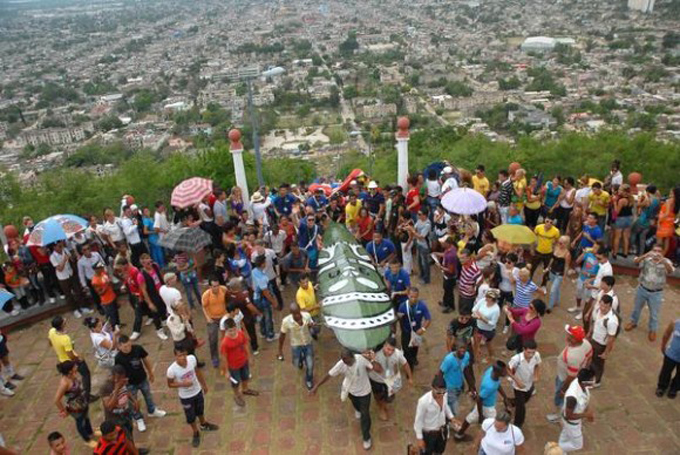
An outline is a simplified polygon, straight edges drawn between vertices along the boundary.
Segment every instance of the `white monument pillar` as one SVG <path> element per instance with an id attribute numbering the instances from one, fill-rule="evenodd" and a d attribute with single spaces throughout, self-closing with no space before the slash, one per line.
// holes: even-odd
<path id="1" fill-rule="evenodd" d="M 230 141 L 230 151 L 232 155 L 236 180 L 236 184 L 241 190 L 245 209 L 249 210 L 249 206 L 250 198 L 247 181 L 243 158 L 243 146 L 240 141 L 241 137 L 241 132 L 237 129 L 233 129 L 228 132 L 228 137 Z"/>
<path id="2" fill-rule="evenodd" d="M 398 185 L 402 187 L 404 194 L 408 191 L 408 184 L 407 180 L 408 176 L 408 143 L 410 135 L 409 130 L 410 122 L 407 117 L 400 117 L 397 122 L 398 132 L 396 133 L 398 157 L 398 180 L 397 178 Z"/>

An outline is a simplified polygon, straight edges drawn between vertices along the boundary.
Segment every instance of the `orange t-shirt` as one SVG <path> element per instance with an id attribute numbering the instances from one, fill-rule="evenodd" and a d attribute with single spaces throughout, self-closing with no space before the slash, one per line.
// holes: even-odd
<path id="1" fill-rule="evenodd" d="M 92 279 L 92 284 L 95 289 L 99 294 L 101 302 L 104 305 L 110 304 L 114 302 L 116 298 L 116 295 L 112 285 L 110 279 L 106 273 L 100 275 L 95 274 Z M 101 293 L 101 289 L 105 289 L 103 293 Z"/>

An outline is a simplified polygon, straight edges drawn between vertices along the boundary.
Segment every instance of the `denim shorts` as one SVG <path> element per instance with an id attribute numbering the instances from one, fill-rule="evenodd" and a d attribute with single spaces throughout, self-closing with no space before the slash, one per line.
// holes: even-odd
<path id="1" fill-rule="evenodd" d="M 479 328 L 475 328 L 476 332 L 480 334 L 486 341 L 490 341 L 495 337 L 496 333 L 495 329 L 493 330 L 484 330 Z"/>
<path id="2" fill-rule="evenodd" d="M 250 377 L 249 366 L 247 362 L 245 365 L 238 369 L 233 369 L 229 368 L 229 372 L 231 377 L 230 381 L 233 387 L 238 387 L 242 381 L 248 381 Z"/>
<path id="3" fill-rule="evenodd" d="M 622 217 L 620 216 L 614 221 L 613 226 L 616 229 L 627 229 L 632 227 L 633 221 L 633 217 L 631 216 L 624 216 Z"/>

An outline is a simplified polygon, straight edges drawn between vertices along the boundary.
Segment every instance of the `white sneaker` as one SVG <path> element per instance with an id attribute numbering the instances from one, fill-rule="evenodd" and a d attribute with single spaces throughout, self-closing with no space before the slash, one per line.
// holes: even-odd
<path id="1" fill-rule="evenodd" d="M 259 355 L 260 351 L 259 353 L 259 350 L 257 350 L 253 352 L 254 357 L 255 356 Z"/>
<path id="2" fill-rule="evenodd" d="M 18 308 L 14 308 L 12 312 L 9 314 L 12 316 L 18 316 L 21 312 Z"/>
<path id="3" fill-rule="evenodd" d="M 355 410 L 355 417 L 356 419 L 360 419 L 361 418 L 361 414 L 360 412 Z"/>
<path id="4" fill-rule="evenodd" d="M 552 423 L 556 423 L 560 421 L 560 415 L 555 413 L 551 414 L 546 415 L 546 419 L 550 422 Z"/>
<path id="5" fill-rule="evenodd" d="M 576 320 L 581 320 L 583 316 L 583 314 L 582 313 L 578 313 L 575 317 Z"/>
<path id="6" fill-rule="evenodd" d="M 79 319 L 80 317 L 81 319 L 82 315 L 80 311 L 79 310 L 75 310 L 73 313 L 74 316 Z"/>
<path id="7" fill-rule="evenodd" d="M 574 306 L 567 309 L 567 312 L 572 313 L 574 313 L 580 311 L 580 308 L 576 306 Z"/>
<path id="8" fill-rule="evenodd" d="M 140 432 L 144 432 L 146 431 L 146 427 L 145 423 L 143 419 L 138 419 L 136 420 L 138 431 Z"/>
<path id="9" fill-rule="evenodd" d="M 0 386 L 0 393 L 1 395 L 10 396 L 10 397 L 15 395 L 15 392 L 3 386 Z"/>
<path id="10" fill-rule="evenodd" d="M 372 440 L 370 439 L 366 441 L 363 441 L 363 447 L 365 450 L 369 450 L 371 448 L 372 444 Z"/>
<path id="11" fill-rule="evenodd" d="M 147 318 L 147 320 L 145 322 L 145 326 L 148 326 L 152 324 L 153 323 L 153 319 L 149 318 Z"/>
<path id="12" fill-rule="evenodd" d="M 61 300 L 65 300 L 65 295 L 61 294 L 60 293 L 59 297 Z"/>
<path id="13" fill-rule="evenodd" d="M 140 333 L 138 332 L 133 332 L 129 338 L 129 339 L 133 341 L 138 339 L 140 337 Z"/>
<path id="14" fill-rule="evenodd" d="M 156 331 L 157 337 L 164 341 L 168 339 L 168 336 L 164 333 L 162 329 L 160 329 Z"/>
<path id="15" fill-rule="evenodd" d="M 163 410 L 159 408 L 156 408 L 154 412 L 148 415 L 150 416 L 160 418 L 165 416 L 167 414 L 166 411 Z"/>
<path id="16" fill-rule="evenodd" d="M 49 299 L 49 303 L 52 304 L 53 304 L 57 301 L 56 300 L 54 297 L 50 297 Z"/>
<path id="17" fill-rule="evenodd" d="M 503 334 L 507 334 L 509 330 L 509 326 L 504 326 L 503 330 L 502 331 Z"/>
<path id="18" fill-rule="evenodd" d="M 89 314 L 93 313 L 93 310 L 89 308 L 83 308 L 85 307 L 79 309 L 82 314 Z"/>

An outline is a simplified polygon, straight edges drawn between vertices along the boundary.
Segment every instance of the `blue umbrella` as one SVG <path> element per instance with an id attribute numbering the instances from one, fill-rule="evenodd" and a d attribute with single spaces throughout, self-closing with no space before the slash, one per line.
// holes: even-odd
<path id="1" fill-rule="evenodd" d="M 15 297 L 15 295 L 3 289 L 0 289 L 0 308 L 4 307 L 5 304 L 10 300 Z"/>
<path id="2" fill-rule="evenodd" d="M 86 220 L 76 215 L 55 215 L 44 220 L 35 225 L 29 236 L 27 245 L 45 246 L 71 237 L 77 233 L 86 229 L 88 224 Z"/>

